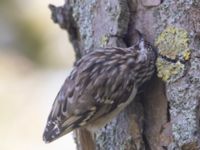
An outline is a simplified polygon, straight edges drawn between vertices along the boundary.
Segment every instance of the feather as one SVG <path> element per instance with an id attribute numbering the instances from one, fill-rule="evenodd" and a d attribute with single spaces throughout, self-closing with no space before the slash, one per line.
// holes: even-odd
<path id="1" fill-rule="evenodd" d="M 140 43 L 139 45 L 128 48 L 107 48 L 95 51 L 85 55 L 76 63 L 69 77 L 65 81 L 58 94 L 53 104 L 52 109 L 48 118 L 46 128 L 43 135 L 45 141 L 50 142 L 62 136 L 79 127 L 95 128 L 108 122 L 118 113 L 128 105 L 134 98 L 137 92 L 137 90 L 146 80 L 150 79 L 155 69 L 154 65 L 155 61 L 155 56 L 153 51 L 146 47 L 145 43 Z"/>

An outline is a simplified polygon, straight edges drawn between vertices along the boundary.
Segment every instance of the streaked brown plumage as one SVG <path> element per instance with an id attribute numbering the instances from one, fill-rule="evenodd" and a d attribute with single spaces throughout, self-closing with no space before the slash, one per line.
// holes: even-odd
<path id="1" fill-rule="evenodd" d="M 150 44 L 146 42 L 141 38 L 137 45 L 127 48 L 105 48 L 96 50 L 84 56 L 78 61 L 76 63 L 71 73 L 64 83 L 55 100 L 47 122 L 43 137 L 45 142 L 50 142 L 62 136 L 79 127 L 85 127 L 93 130 L 102 126 L 107 123 L 131 102 L 137 93 L 138 88 L 146 81 L 150 79 L 155 69 L 155 58 L 156 60 L 155 52 Z"/>

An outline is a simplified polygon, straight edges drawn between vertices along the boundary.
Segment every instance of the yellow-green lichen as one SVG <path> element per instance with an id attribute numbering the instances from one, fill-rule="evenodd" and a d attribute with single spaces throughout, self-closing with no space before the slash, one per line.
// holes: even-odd
<path id="1" fill-rule="evenodd" d="M 189 49 L 187 52 L 186 50 L 183 54 L 184 61 L 185 59 L 186 61 L 190 59 L 191 51 Z"/>
<path id="2" fill-rule="evenodd" d="M 189 39 L 187 31 L 183 29 L 171 26 L 169 26 L 159 35 L 155 42 L 155 44 L 158 48 L 159 51 L 158 52 L 160 56 L 158 58 L 156 63 L 158 74 L 158 76 L 164 80 L 165 81 L 169 81 L 174 80 L 178 78 L 183 74 L 184 70 L 184 64 L 180 63 L 183 61 L 187 61 L 190 59 L 191 51 L 189 48 Z"/>
<path id="3" fill-rule="evenodd" d="M 174 59 L 178 58 L 180 56 L 184 56 L 181 58 L 186 58 L 186 60 L 188 60 L 190 55 L 189 44 L 189 39 L 187 31 L 183 29 L 171 26 L 169 26 L 160 34 L 156 40 L 155 45 L 158 47 L 159 51 L 160 54 L 169 58 Z M 185 55 L 186 51 L 188 53 Z"/>
<path id="4" fill-rule="evenodd" d="M 175 80 L 177 80 L 175 79 L 180 77 L 177 75 L 182 75 L 184 70 L 184 65 L 178 61 L 179 62 L 173 63 L 165 61 L 161 58 L 158 58 L 156 63 L 157 69 L 158 75 L 157 73 L 158 77 L 159 77 L 164 81 L 168 81 L 173 75 L 173 79 Z"/>
<path id="5" fill-rule="evenodd" d="M 107 45 L 109 41 L 109 37 L 105 35 L 103 36 L 102 36 L 100 40 L 101 42 L 101 46 L 106 46 Z"/>

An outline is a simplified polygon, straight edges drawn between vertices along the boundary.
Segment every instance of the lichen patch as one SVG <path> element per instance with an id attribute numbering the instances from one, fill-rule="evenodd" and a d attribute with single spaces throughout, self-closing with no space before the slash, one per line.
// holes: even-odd
<path id="1" fill-rule="evenodd" d="M 187 31 L 181 28 L 176 27 L 172 26 L 168 26 L 157 38 L 155 42 L 155 44 L 158 48 L 159 57 L 158 58 L 156 64 L 158 72 L 158 76 L 164 80 L 164 81 L 168 81 L 175 80 L 178 78 L 180 78 L 183 74 L 185 68 L 185 64 L 183 62 L 190 60 L 191 51 L 189 47 L 189 37 Z"/>

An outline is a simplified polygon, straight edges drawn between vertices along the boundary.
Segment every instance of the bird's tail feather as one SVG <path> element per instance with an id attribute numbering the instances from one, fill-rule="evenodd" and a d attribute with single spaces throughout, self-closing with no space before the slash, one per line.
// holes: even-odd
<path id="1" fill-rule="evenodd" d="M 92 133 L 86 129 L 84 128 L 80 128 L 76 130 L 75 131 L 75 135 L 77 140 L 76 141 L 78 148 L 78 149 L 85 150 L 95 150 L 95 143 L 93 139 Z"/>

